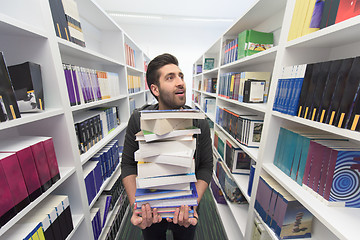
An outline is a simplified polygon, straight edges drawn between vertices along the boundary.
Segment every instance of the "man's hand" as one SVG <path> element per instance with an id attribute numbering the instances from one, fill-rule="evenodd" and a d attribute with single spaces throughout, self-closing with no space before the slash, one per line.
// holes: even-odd
<path id="1" fill-rule="evenodd" d="M 155 207 L 152 212 L 150 205 L 147 202 L 147 204 L 141 206 L 142 213 L 141 211 L 141 218 L 139 215 L 140 213 L 136 213 L 137 205 L 136 203 L 134 206 L 133 213 L 131 219 L 131 223 L 135 226 L 140 227 L 138 228 L 144 229 L 151 226 L 153 223 L 157 223 L 161 222 L 162 219 L 160 215 L 158 215 L 157 210 Z"/>
<path id="2" fill-rule="evenodd" d="M 189 206 L 181 206 L 181 207 L 176 209 L 173 219 L 167 218 L 168 223 L 169 222 L 173 222 L 174 224 L 178 224 L 187 228 L 191 225 L 195 226 L 198 222 L 198 215 L 195 209 L 194 212 L 194 216 L 193 218 L 189 218 Z"/>

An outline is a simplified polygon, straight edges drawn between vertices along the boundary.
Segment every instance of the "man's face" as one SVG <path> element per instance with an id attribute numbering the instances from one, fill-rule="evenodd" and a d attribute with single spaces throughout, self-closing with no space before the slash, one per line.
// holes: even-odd
<path id="1" fill-rule="evenodd" d="M 158 97 L 159 105 L 159 109 L 163 110 L 166 109 L 178 109 L 185 105 L 186 99 L 186 86 L 184 80 L 184 76 L 179 67 L 173 64 L 169 64 L 164 66 L 158 70 L 160 74 L 159 81 L 159 87 L 153 84 L 151 85 L 153 93 Z"/>

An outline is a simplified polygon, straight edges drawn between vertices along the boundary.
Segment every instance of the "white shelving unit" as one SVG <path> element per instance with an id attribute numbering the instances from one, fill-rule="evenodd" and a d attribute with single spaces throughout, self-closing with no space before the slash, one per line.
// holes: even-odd
<path id="1" fill-rule="evenodd" d="M 75 0 L 77 4 L 86 45 L 84 48 L 56 36 L 48 0 L 15 0 L 3 2 L 0 12 L 0 49 L 4 54 L 7 65 L 12 65 L 30 61 L 37 63 L 41 65 L 44 93 L 45 111 L 41 113 L 24 114 L 18 119 L 0 123 L 0 141 L 5 141 L 7 136 L 31 135 L 36 136 L 49 136 L 53 138 L 57 158 L 61 177 L 54 185 L 19 213 L 0 229 L 0 240 L 7 239 L 16 229 L 15 225 L 34 208 L 51 194 L 63 194 L 69 197 L 74 229 L 66 239 L 93 239 L 92 228 L 90 218 L 90 210 L 95 200 L 89 206 L 84 181 L 82 166 L 103 147 L 113 139 L 119 139 L 119 145 L 123 145 L 128 119 L 130 115 L 129 97 L 134 98 L 138 108 L 147 102 L 152 102 L 151 93 L 145 89 L 145 73 L 144 62 L 149 63 L 150 59 L 146 56 L 138 45 L 92 0 Z M 103 71 L 114 72 L 119 75 L 119 83 L 120 95 L 116 97 L 75 106 L 70 106 L 62 63 L 66 63 Z M 109 106 L 118 106 L 121 124 L 84 154 L 79 154 L 74 126 L 74 115 L 95 107 L 106 107 Z M 127 74 L 139 76 L 141 80 L 141 91 L 135 94 L 128 94 Z M 126 65 L 125 44 L 131 46 L 135 51 L 135 67 Z M 102 187 L 101 191 L 109 184 L 113 184 L 120 175 L 119 166 L 112 176 L 106 180 Z"/>
<path id="2" fill-rule="evenodd" d="M 248 211 L 236 212 L 230 204 L 227 208 L 229 212 L 233 214 L 234 219 L 246 219 L 244 231 L 242 223 L 236 221 L 245 239 L 250 240 L 254 219 L 257 214 L 254 208 L 255 198 L 260 174 L 267 174 L 273 178 L 309 210 L 314 216 L 311 239 L 358 239 L 357 227 L 360 222 L 360 214 L 359 209 L 339 207 L 329 207 L 322 201 L 302 188 L 273 164 L 276 146 L 280 127 L 295 126 L 324 131 L 331 134 L 344 137 L 358 144 L 360 143 L 360 133 L 277 112 L 272 110 L 278 77 L 281 73 L 282 67 L 308 63 L 321 62 L 358 56 L 360 55 L 360 40 L 359 36 L 360 28 L 360 16 L 355 17 L 288 42 L 287 38 L 295 4 L 295 0 L 257 0 L 239 19 L 236 23 L 232 26 L 198 59 L 194 63 L 194 68 L 199 64 L 204 64 L 204 59 L 208 57 L 214 57 L 216 64 L 213 70 L 193 75 L 193 94 L 198 97 L 200 103 L 193 105 L 202 109 L 201 100 L 205 97 L 211 97 L 216 98 L 216 105 L 222 107 L 231 107 L 246 110 L 264 116 L 264 124 L 260 148 L 253 150 L 237 144 L 256 161 L 256 167 L 251 196 L 247 195 L 249 176 L 233 174 L 235 181 L 249 202 Z M 231 72 L 244 72 L 246 71 L 268 71 L 272 73 L 268 102 L 264 104 L 245 104 L 208 93 L 203 92 L 204 79 L 214 76 L 218 78 L 221 74 Z M 221 47 L 225 40 L 233 38 L 246 29 L 252 29 L 267 32 L 272 32 L 274 36 L 274 48 L 246 57 L 225 65 L 221 65 L 222 53 Z M 228 138 L 235 140 L 224 129 L 215 123 L 215 130 L 221 132 Z M 267 228 L 272 238 L 277 239 L 270 228 Z M 228 233 L 229 240 L 237 239 Z"/>

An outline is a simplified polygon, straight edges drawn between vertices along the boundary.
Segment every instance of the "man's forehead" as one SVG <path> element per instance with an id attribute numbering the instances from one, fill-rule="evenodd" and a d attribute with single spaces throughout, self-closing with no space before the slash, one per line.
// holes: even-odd
<path id="1" fill-rule="evenodd" d="M 181 69 L 176 65 L 174 64 L 168 64 L 164 66 L 159 69 L 161 73 L 161 75 L 166 75 L 170 73 L 179 74 L 177 73 L 182 73 Z"/>

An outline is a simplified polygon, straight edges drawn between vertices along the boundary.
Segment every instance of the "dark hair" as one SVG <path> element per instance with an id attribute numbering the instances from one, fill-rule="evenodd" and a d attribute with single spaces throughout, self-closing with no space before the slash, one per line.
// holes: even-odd
<path id="1" fill-rule="evenodd" d="M 154 97 L 157 99 L 157 97 L 152 93 L 151 88 L 151 84 L 156 84 L 159 88 L 159 81 L 160 73 L 157 71 L 162 67 L 169 64 L 174 64 L 178 66 L 178 61 L 176 57 L 170 54 L 166 53 L 163 54 L 158 56 L 153 59 L 148 65 L 148 67 L 146 73 L 146 80 L 149 88 Z"/>

